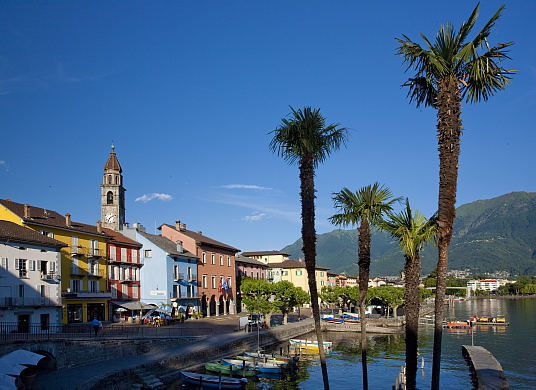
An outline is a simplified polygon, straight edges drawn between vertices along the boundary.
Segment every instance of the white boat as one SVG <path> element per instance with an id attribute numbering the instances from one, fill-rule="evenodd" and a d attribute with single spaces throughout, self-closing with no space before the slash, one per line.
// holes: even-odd
<path id="1" fill-rule="evenodd" d="M 319 346 L 318 341 L 308 340 L 294 339 L 290 339 L 289 341 L 292 346 L 303 349 L 310 350 L 319 350 Z M 332 347 L 332 342 L 328 341 L 324 341 L 323 345 L 325 349 L 331 349 Z"/>

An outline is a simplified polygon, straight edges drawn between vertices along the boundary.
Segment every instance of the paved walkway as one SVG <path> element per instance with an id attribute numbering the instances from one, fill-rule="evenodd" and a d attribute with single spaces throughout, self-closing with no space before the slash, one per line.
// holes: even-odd
<path id="1" fill-rule="evenodd" d="M 250 337 L 251 333 L 245 333 L 243 329 L 239 331 L 239 318 L 247 315 L 242 313 L 235 315 L 187 320 L 184 325 L 190 326 L 209 327 L 213 329 L 212 335 L 193 343 L 158 351 L 150 351 L 144 354 L 106 361 L 84 366 L 78 366 L 72 369 L 37 374 L 32 388 L 36 390 L 59 390 L 88 389 L 100 380 L 120 371 L 132 369 L 142 365 L 150 365 L 174 357 L 195 353 L 237 340 Z M 302 321 L 309 317 L 309 313 L 302 310 L 301 316 Z M 291 319 L 297 319 L 297 315 L 291 315 Z M 85 358 L 80 355 L 80 359 Z"/>

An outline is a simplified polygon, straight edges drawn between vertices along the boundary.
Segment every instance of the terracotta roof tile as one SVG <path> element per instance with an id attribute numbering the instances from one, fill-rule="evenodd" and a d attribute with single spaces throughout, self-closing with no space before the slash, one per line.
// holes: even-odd
<path id="1" fill-rule="evenodd" d="M 199 232 L 195 232 L 184 229 L 185 230 L 177 230 L 176 227 L 168 224 L 162 224 L 176 230 L 190 238 L 194 239 L 194 240 L 203 244 L 220 248 L 236 252 L 240 252 L 240 250 L 238 249 L 205 236 Z"/>
<path id="2" fill-rule="evenodd" d="M 9 221 L 0 220 L 0 240 L 5 240 L 28 243 L 54 247 L 65 247 L 68 245 L 64 243 L 44 235 L 31 229 L 14 223 Z"/>
<path id="3" fill-rule="evenodd" d="M 110 241 L 111 241 L 124 244 L 134 245 L 142 248 L 142 244 L 125 236 L 120 233 L 108 228 L 102 228 L 102 231 L 106 234 L 111 237 Z"/>

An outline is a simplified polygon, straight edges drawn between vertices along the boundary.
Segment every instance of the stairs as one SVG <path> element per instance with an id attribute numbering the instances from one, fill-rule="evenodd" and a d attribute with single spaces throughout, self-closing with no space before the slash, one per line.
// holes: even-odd
<path id="1" fill-rule="evenodd" d="M 130 390 L 139 389 L 146 389 L 165 390 L 166 388 L 162 382 L 147 370 L 144 368 L 137 368 L 132 371 L 141 379 L 143 385 L 135 385 L 131 386 Z"/>

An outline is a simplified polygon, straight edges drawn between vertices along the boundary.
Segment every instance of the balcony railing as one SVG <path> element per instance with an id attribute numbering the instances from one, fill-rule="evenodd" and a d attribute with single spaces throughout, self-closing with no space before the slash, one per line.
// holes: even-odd
<path id="1" fill-rule="evenodd" d="M 86 271 L 79 267 L 72 267 L 71 266 L 70 275 L 75 276 L 86 276 L 87 272 Z"/>
<path id="2" fill-rule="evenodd" d="M 174 276 L 174 280 L 177 281 L 184 280 L 184 274 L 182 273 L 175 273 Z"/>
<path id="3" fill-rule="evenodd" d="M 102 299 L 111 298 L 111 292 L 106 292 L 100 291 L 96 292 L 84 291 L 62 291 L 62 295 L 66 298 L 85 298 L 92 299 L 90 298 L 98 299 Z"/>
<path id="4" fill-rule="evenodd" d="M 170 299 L 176 299 L 174 300 L 185 299 L 196 299 L 199 297 L 195 294 L 191 294 L 193 293 L 187 294 L 189 293 L 181 294 L 171 293 L 170 295 Z"/>
<path id="5" fill-rule="evenodd" d="M 60 306 L 59 302 L 47 297 L 36 297 L 32 298 L 28 297 L 0 297 L 0 307 L 25 307 L 48 306 L 46 307 L 55 306 Z"/>
<path id="6" fill-rule="evenodd" d="M 105 255 L 105 251 L 101 250 L 98 248 L 91 248 L 79 245 L 77 246 L 72 246 L 68 247 L 69 252 L 73 255 L 85 255 L 89 257 L 101 257 Z"/>
<path id="7" fill-rule="evenodd" d="M 47 273 L 41 272 L 41 280 L 50 281 L 59 281 L 61 280 L 60 275 L 53 272 L 51 272 Z"/>
<path id="8" fill-rule="evenodd" d="M 93 269 L 89 271 L 88 270 L 87 275 L 89 277 L 103 277 L 103 270 L 95 269 Z"/>
<path id="9" fill-rule="evenodd" d="M 195 274 L 191 274 L 193 275 L 188 275 L 188 282 L 196 282 L 197 280 L 197 278 Z"/>

